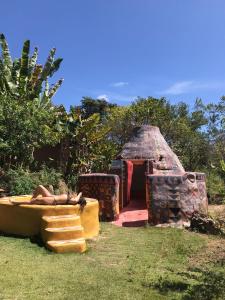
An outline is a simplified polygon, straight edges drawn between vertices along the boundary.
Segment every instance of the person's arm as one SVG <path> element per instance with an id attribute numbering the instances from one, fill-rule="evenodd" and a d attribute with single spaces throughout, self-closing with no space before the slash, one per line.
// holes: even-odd
<path id="1" fill-rule="evenodd" d="M 71 204 L 77 204 L 81 197 L 82 196 L 82 192 L 81 192 L 74 198 L 72 198 L 68 199 L 68 203 Z"/>

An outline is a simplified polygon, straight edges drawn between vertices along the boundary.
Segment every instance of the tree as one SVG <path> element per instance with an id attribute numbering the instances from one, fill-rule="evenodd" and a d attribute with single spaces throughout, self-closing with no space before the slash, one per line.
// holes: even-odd
<path id="1" fill-rule="evenodd" d="M 80 110 L 76 107 L 71 107 L 69 113 L 65 111 L 60 117 L 60 125 L 62 129 L 63 133 L 63 139 L 66 140 L 67 149 L 63 149 L 68 153 L 68 159 L 66 163 L 66 169 L 65 174 L 68 178 L 71 174 L 76 174 L 77 176 L 81 173 L 88 173 L 94 170 L 95 164 L 100 162 L 102 158 L 101 147 L 103 141 L 109 130 L 109 127 L 100 121 L 100 115 L 97 113 L 93 114 L 87 118 L 83 118 Z"/>
<path id="2" fill-rule="evenodd" d="M 33 154 L 35 149 L 40 147 L 45 144 L 54 144 L 59 141 L 61 134 L 58 129 L 57 124 L 57 108 L 52 104 L 51 99 L 62 83 L 62 79 L 50 88 L 48 81 L 58 69 L 62 61 L 62 58 L 54 59 L 56 48 L 51 49 L 46 62 L 43 66 L 37 63 L 38 51 L 36 47 L 33 54 L 30 57 L 30 40 L 24 42 L 22 54 L 19 59 L 12 60 L 7 42 L 3 34 L 0 34 L 0 46 L 1 50 L 0 63 L 0 158 L 1 156 L 0 165 L 6 169 L 12 166 L 15 167 L 21 166 L 26 168 L 30 167 L 33 161 Z"/>
<path id="3" fill-rule="evenodd" d="M 51 49 L 46 62 L 44 65 L 37 64 L 38 54 L 38 49 L 36 46 L 33 53 L 30 57 L 30 41 L 26 40 L 24 43 L 21 56 L 19 59 L 12 60 L 7 42 L 4 35 L 0 33 L 0 45 L 1 49 L 0 64 L 0 95 L 5 95 L 23 102 L 29 101 L 40 97 L 43 102 L 49 101 L 54 95 L 63 82 L 62 78 L 55 84 L 49 88 L 48 78 L 53 76 L 53 75 L 59 68 L 63 58 L 54 59 L 56 48 Z"/>
<path id="4" fill-rule="evenodd" d="M 206 105 L 199 99 L 197 100 L 196 105 L 197 109 L 201 110 L 204 114 L 206 120 L 207 120 L 205 128 L 205 133 L 207 134 L 210 147 L 210 152 L 207 154 L 210 156 L 211 164 L 218 166 L 221 166 L 220 161 L 225 159 L 225 97 L 223 96 L 218 103 L 210 103 Z"/>
<path id="5" fill-rule="evenodd" d="M 83 97 L 81 101 L 81 105 L 80 108 L 82 112 L 82 116 L 85 118 L 87 118 L 91 116 L 92 114 L 97 113 L 101 116 L 100 117 L 101 121 L 104 121 L 107 117 L 109 113 L 112 108 L 117 106 L 116 104 L 112 104 L 108 102 L 104 99 L 94 99 L 90 97 Z"/>
<path id="6" fill-rule="evenodd" d="M 33 154 L 35 149 L 39 148 L 43 145 L 50 144 L 56 144 L 59 140 L 61 135 L 57 128 L 56 111 L 58 110 L 49 103 L 43 107 L 40 103 L 41 100 L 36 98 L 32 102 L 28 101 L 25 106 L 14 99 L 0 95 L 0 166 L 6 169 L 13 167 L 19 167 L 29 168 L 33 161 Z"/>
<path id="7" fill-rule="evenodd" d="M 109 119 L 110 127 L 112 128 L 109 135 L 116 145 L 119 152 L 124 144 L 129 140 L 132 135 L 134 127 L 146 124 L 156 126 L 158 126 L 164 137 L 172 148 L 178 155 L 186 169 L 191 170 L 200 170 L 208 160 L 207 156 L 208 142 L 207 136 L 202 129 L 206 125 L 207 121 L 202 110 L 196 108 L 191 112 L 187 104 L 183 103 L 179 103 L 175 105 L 171 105 L 165 98 L 158 99 L 150 97 L 145 98 L 139 98 L 129 106 L 125 107 L 119 107 L 112 110 Z"/>

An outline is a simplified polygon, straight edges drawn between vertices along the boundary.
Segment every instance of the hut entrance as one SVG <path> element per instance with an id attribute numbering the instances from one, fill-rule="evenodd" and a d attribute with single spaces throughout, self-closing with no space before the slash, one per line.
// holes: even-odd
<path id="1" fill-rule="evenodd" d="M 133 161 L 133 171 L 131 185 L 131 194 L 130 192 L 131 197 L 131 201 L 134 201 L 141 208 L 146 208 L 146 176 L 145 178 L 146 170 L 146 165 L 145 161 Z"/>
<path id="2" fill-rule="evenodd" d="M 146 199 L 146 177 L 148 162 L 147 160 L 131 160 L 123 160 L 123 170 L 121 175 L 122 181 L 121 190 L 122 200 L 120 203 L 120 212 L 118 220 L 113 223 L 119 226 L 130 227 L 144 226 L 148 220 L 148 213 Z"/>

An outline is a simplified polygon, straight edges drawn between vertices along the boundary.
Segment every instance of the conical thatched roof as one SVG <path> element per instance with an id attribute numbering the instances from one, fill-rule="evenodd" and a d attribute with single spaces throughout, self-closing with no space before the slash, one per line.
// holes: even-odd
<path id="1" fill-rule="evenodd" d="M 147 159 L 151 160 L 157 164 L 159 169 L 170 170 L 177 170 L 184 172 L 184 170 L 178 158 L 169 146 L 160 132 L 159 128 L 154 126 L 147 125 L 143 125 L 143 126 L 135 128 L 134 133 L 130 141 L 124 145 L 122 152 L 119 154 L 118 158 L 123 159 Z"/>

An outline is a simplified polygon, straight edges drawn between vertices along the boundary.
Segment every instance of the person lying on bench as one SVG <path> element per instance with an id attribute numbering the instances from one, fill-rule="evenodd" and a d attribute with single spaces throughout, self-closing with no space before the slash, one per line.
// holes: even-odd
<path id="1" fill-rule="evenodd" d="M 55 195 L 51 194 L 44 186 L 40 185 L 35 189 L 35 190 L 30 201 L 25 201 L 21 202 L 10 200 L 11 203 L 15 205 L 26 204 L 30 204 L 49 205 L 57 205 L 70 204 L 74 205 L 79 204 L 83 207 L 86 203 L 87 202 L 85 200 L 81 198 L 82 194 L 83 193 L 80 193 L 76 196 L 70 195 L 69 193 L 65 194 Z"/>

